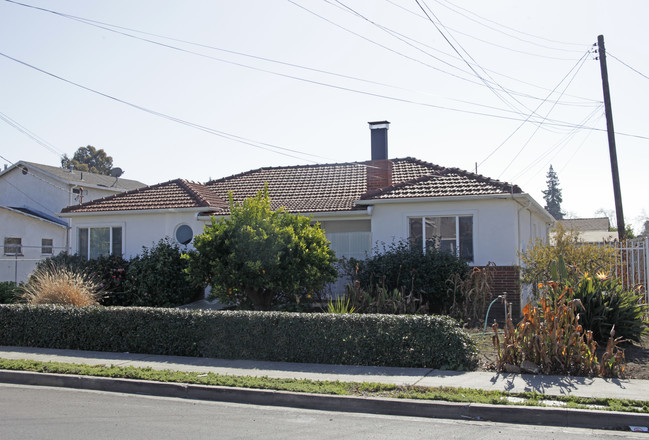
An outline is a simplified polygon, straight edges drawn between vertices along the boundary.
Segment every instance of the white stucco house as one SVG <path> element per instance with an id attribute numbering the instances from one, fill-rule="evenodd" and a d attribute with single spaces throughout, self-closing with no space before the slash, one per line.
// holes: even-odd
<path id="1" fill-rule="evenodd" d="M 69 229 L 70 220 L 58 217 L 59 212 L 66 206 L 88 201 L 145 186 L 143 183 L 131 180 L 66 169 L 24 161 L 20 161 L 0 172 L 0 235 L 3 241 L 3 250 L 0 256 L 0 281 L 25 282 L 38 261 L 70 248 Z"/>
<path id="2" fill-rule="evenodd" d="M 228 192 L 232 193 L 235 202 L 254 196 L 267 182 L 273 208 L 284 207 L 290 212 L 308 215 L 321 224 L 338 257 L 364 257 L 377 243 L 408 239 L 421 243 L 422 248 L 433 241 L 443 249 L 457 254 L 478 267 L 493 261 L 498 267 L 497 291 L 507 293 L 509 299 L 520 303 L 518 280 L 519 252 L 536 239 L 546 239 L 554 220 L 532 197 L 516 186 L 455 168 L 446 168 L 412 158 L 388 159 L 387 142 L 388 121 L 371 123 L 371 161 L 360 162 L 262 168 L 200 184 L 179 179 L 118 194 L 65 208 L 59 216 L 70 221 L 72 251 L 90 257 L 105 253 L 121 253 L 127 258 L 137 255 L 144 245 L 148 247 L 166 236 L 190 247 L 193 236 L 201 232 L 212 216 L 228 216 Z"/>

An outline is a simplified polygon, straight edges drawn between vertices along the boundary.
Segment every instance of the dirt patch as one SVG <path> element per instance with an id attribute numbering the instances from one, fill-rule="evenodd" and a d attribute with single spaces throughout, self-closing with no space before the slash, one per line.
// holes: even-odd
<path id="1" fill-rule="evenodd" d="M 645 335 L 641 343 L 625 344 L 621 347 L 624 349 L 626 364 L 625 377 L 628 378 L 649 380 L 649 335 Z M 481 330 L 468 330 L 477 343 L 479 351 L 479 371 L 495 371 L 495 365 L 497 358 L 497 350 L 493 345 L 492 341 L 493 331 L 489 328 L 484 335 Z"/>

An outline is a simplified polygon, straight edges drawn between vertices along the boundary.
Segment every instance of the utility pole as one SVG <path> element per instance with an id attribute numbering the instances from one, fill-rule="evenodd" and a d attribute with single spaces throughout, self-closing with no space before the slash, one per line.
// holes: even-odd
<path id="1" fill-rule="evenodd" d="M 599 34 L 597 42 L 601 72 L 607 128 L 610 158 L 614 192 L 616 213 L 618 233 L 618 237 L 620 241 L 625 240 L 625 228 L 620 185 L 617 158 L 610 94 L 605 51 L 604 40 L 604 36 Z"/>

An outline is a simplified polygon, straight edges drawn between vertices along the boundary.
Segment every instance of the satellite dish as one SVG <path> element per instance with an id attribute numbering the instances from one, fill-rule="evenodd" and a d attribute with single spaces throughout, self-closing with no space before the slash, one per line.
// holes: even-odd
<path id="1" fill-rule="evenodd" d="M 124 172 L 121 168 L 117 167 L 110 169 L 110 176 L 117 178 L 121 176 Z"/>

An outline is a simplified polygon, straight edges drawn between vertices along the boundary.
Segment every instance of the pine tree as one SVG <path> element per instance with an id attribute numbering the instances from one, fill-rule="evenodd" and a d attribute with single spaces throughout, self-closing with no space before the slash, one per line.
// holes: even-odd
<path id="1" fill-rule="evenodd" d="M 549 170 L 546 176 L 547 180 L 548 189 L 543 191 L 543 197 L 546 202 L 546 206 L 544 207 L 556 220 L 563 219 L 564 214 L 561 210 L 562 194 L 561 190 L 559 187 L 559 179 L 551 164 Z"/>

